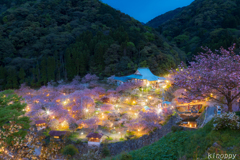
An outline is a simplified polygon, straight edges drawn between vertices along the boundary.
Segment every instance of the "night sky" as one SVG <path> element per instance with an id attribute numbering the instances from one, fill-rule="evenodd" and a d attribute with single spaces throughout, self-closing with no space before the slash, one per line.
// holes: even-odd
<path id="1" fill-rule="evenodd" d="M 179 7 L 187 6 L 188 5 L 195 0 L 102 0 L 102 2 L 106 3 L 116 9 L 121 11 L 121 12 L 125 13 L 138 20 L 145 23 L 149 21 L 157 16 L 167 12 L 171 10 L 173 10 Z"/>

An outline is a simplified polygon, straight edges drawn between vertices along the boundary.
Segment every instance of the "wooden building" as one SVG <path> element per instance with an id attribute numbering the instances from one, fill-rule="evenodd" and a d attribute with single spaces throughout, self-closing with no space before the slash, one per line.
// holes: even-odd
<path id="1" fill-rule="evenodd" d="M 88 139 L 88 146 L 98 146 L 99 148 L 101 141 L 102 143 L 102 138 L 103 134 L 99 133 L 90 133 L 86 136 Z"/>
<path id="2" fill-rule="evenodd" d="M 47 122 L 44 120 L 39 120 L 35 121 L 35 124 L 38 130 L 45 129 L 47 126 Z"/>
<path id="3" fill-rule="evenodd" d="M 49 132 L 49 134 L 52 138 L 57 139 L 62 139 L 65 135 L 69 133 L 69 131 L 55 131 L 53 130 Z"/>

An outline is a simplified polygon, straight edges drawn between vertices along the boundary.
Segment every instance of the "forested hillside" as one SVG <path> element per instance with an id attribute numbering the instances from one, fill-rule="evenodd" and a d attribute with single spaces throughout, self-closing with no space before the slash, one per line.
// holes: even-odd
<path id="1" fill-rule="evenodd" d="M 188 60 L 191 61 L 192 60 L 192 56 L 196 54 L 201 51 L 201 46 L 207 46 L 213 49 L 217 49 L 222 46 L 226 48 L 230 46 L 234 43 L 237 43 L 237 48 L 240 41 L 239 39 L 240 35 L 240 0 L 195 0 L 192 4 L 186 7 L 172 19 L 163 24 L 159 26 L 155 25 L 154 27 L 163 35 L 170 41 L 176 44 L 180 48 L 187 53 Z M 164 14 L 148 23 L 151 27 L 151 24 L 158 24 L 159 19 L 164 18 Z"/>
<path id="2" fill-rule="evenodd" d="M 61 79 L 70 80 L 76 75 L 82 76 L 88 73 L 96 74 L 101 77 L 105 77 L 113 75 L 125 75 L 133 72 L 138 67 L 149 67 L 155 74 L 159 75 L 163 74 L 172 67 L 175 67 L 179 62 L 185 58 L 185 54 L 173 45 L 166 42 L 163 39 L 154 29 L 144 26 L 136 20 L 125 14 L 120 12 L 97 0 L 42 0 L 32 1 L 22 0 L 17 3 L 13 1 L 5 1 L 0 3 L 0 33 L 0 81 L 1 89 L 12 88 L 18 87 L 20 83 L 26 82 L 33 87 L 37 87 L 43 85 L 52 80 L 57 81 Z"/>
<path id="3" fill-rule="evenodd" d="M 182 11 L 185 7 L 181 8 L 178 8 L 174 10 L 167 12 L 159 16 L 158 16 L 146 23 L 146 25 L 154 28 L 157 28 L 164 23 L 172 19 Z"/>

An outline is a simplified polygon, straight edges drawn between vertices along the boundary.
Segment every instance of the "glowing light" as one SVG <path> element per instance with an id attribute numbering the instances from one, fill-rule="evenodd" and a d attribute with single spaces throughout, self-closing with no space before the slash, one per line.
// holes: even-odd
<path id="1" fill-rule="evenodd" d="M 166 84 L 165 86 L 162 87 L 165 88 L 166 88 Z"/>
<path id="2" fill-rule="evenodd" d="M 128 101 L 128 99 L 125 100 Z"/>
<path id="3" fill-rule="evenodd" d="M 134 114 L 137 115 L 137 113 Z"/>
<path id="4" fill-rule="evenodd" d="M 88 109 L 86 109 L 86 112 L 88 112 Z"/>
<path id="5" fill-rule="evenodd" d="M 68 102 L 64 101 L 63 104 L 66 105 L 67 103 Z"/>
<path id="6" fill-rule="evenodd" d="M 140 94 L 140 98 L 142 95 L 143 94 Z"/>
<path id="7" fill-rule="evenodd" d="M 131 109 L 132 108 L 128 109 L 131 110 Z"/>
<path id="8" fill-rule="evenodd" d="M 67 110 L 70 111 L 70 109 Z"/>
<path id="9" fill-rule="evenodd" d="M 46 96 L 48 97 L 49 96 L 49 92 Z"/>
<path id="10" fill-rule="evenodd" d="M 120 134 L 121 134 L 121 132 L 117 132 Z"/>
<path id="11" fill-rule="evenodd" d="M 162 109 L 160 107 L 158 110 L 158 114 L 162 112 Z"/>
<path id="12" fill-rule="evenodd" d="M 152 99 L 152 97 L 150 96 L 147 98 Z"/>
<path id="13" fill-rule="evenodd" d="M 140 130 L 141 129 L 138 129 L 138 133 Z"/>
<path id="14" fill-rule="evenodd" d="M 133 101 L 133 103 L 136 103 L 136 101 Z"/>
<path id="15" fill-rule="evenodd" d="M 147 84 L 147 88 L 149 85 L 149 81 Z"/>
<path id="16" fill-rule="evenodd" d="M 211 92 L 210 96 L 212 97 L 213 95 Z"/>
<path id="17" fill-rule="evenodd" d="M 168 79 L 167 81 L 166 79 L 166 83 L 169 83 Z"/>
<path id="18" fill-rule="evenodd" d="M 51 117 L 54 119 L 55 117 L 56 116 Z"/>
<path id="19" fill-rule="evenodd" d="M 83 132 L 81 132 L 81 135 L 83 135 Z"/>
<path id="20" fill-rule="evenodd" d="M 147 102 L 148 102 L 147 98 L 146 101 Z"/>
<path id="21" fill-rule="evenodd" d="M 115 106 L 118 107 L 118 105 Z"/>
<path id="22" fill-rule="evenodd" d="M 95 113 L 98 114 L 98 112 Z"/>
<path id="23" fill-rule="evenodd" d="M 47 109 L 46 113 L 49 115 L 50 113 Z"/>
<path id="24" fill-rule="evenodd" d="M 101 117 L 104 118 L 104 116 Z"/>

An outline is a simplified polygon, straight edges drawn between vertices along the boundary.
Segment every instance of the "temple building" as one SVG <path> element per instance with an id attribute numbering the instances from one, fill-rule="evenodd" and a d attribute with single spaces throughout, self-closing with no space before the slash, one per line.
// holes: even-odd
<path id="1" fill-rule="evenodd" d="M 136 72 L 134 74 L 126 76 L 118 77 L 115 76 L 114 79 L 117 83 L 119 85 L 124 83 L 125 82 L 136 82 L 141 81 L 145 83 L 143 84 L 154 86 L 152 87 L 162 85 L 165 83 L 166 79 L 167 78 L 161 77 L 159 77 L 155 75 L 151 72 L 149 68 L 138 68 Z"/>

